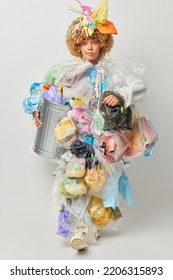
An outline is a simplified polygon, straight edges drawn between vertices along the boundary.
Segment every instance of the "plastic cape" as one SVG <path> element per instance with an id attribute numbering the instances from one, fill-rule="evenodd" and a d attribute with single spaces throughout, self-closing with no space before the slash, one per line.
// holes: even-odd
<path id="1" fill-rule="evenodd" d="M 132 61 L 126 61 L 115 59 L 107 55 L 99 61 L 97 65 L 94 66 L 89 62 L 83 59 L 78 58 L 60 63 L 53 66 L 47 73 L 43 82 L 39 83 L 32 83 L 30 91 L 30 96 L 24 98 L 23 105 L 25 112 L 31 114 L 40 106 L 40 98 L 44 91 L 44 84 L 46 83 L 52 86 L 59 84 L 63 85 L 63 97 L 68 100 L 68 99 L 79 98 L 86 105 L 90 104 L 91 108 L 95 104 L 94 99 L 99 97 L 100 93 L 106 90 L 114 91 L 123 96 L 125 100 L 125 107 L 140 101 L 142 100 L 146 92 L 146 86 L 141 79 L 144 72 L 144 68 L 142 64 Z"/>
<path id="2" fill-rule="evenodd" d="M 56 80 L 64 86 L 71 87 L 78 81 L 89 74 L 89 70 L 91 69 L 92 65 L 92 64 L 87 61 L 83 60 L 79 58 L 75 58 L 77 59 L 70 60 L 54 65 L 47 73 L 45 77 L 45 81 L 50 84 L 54 84 Z"/>
<path id="3" fill-rule="evenodd" d="M 59 83 L 63 85 L 63 94 L 65 98 L 72 98 L 79 97 L 82 91 L 82 96 L 89 99 L 90 97 L 90 91 L 95 87 L 92 80 L 94 73 L 98 68 L 98 72 L 104 73 L 104 80 L 100 79 L 100 88 L 103 87 L 103 90 L 111 90 L 116 92 L 123 96 L 125 100 L 125 107 L 127 107 L 131 104 L 133 104 L 142 100 L 146 92 L 146 86 L 141 79 L 142 76 L 145 70 L 144 66 L 140 63 L 134 61 L 130 61 L 114 59 L 108 55 L 107 55 L 99 61 L 97 65 L 94 66 L 89 62 L 83 59 L 78 58 L 70 61 L 66 61 L 53 66 L 45 76 L 45 81 L 48 83 Z M 93 76 L 89 74 L 93 72 Z M 97 69 L 94 72 L 93 69 Z"/>
<path id="4" fill-rule="evenodd" d="M 144 66 L 140 63 L 135 61 L 131 61 L 114 59 L 109 56 L 107 56 L 101 60 L 99 64 L 101 68 L 103 68 L 105 72 L 105 74 L 107 78 L 107 82 L 109 86 L 108 90 L 111 90 L 116 92 L 123 96 L 125 100 L 125 107 L 127 107 L 132 104 L 133 104 L 142 100 L 146 92 L 146 86 L 142 80 L 141 79 L 142 75 L 143 75 L 145 70 Z"/>

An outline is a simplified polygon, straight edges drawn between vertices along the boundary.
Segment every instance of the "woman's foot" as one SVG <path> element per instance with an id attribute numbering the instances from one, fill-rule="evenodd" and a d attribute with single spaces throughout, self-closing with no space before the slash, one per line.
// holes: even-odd
<path id="1" fill-rule="evenodd" d="M 72 237 L 70 241 L 70 245 L 73 249 L 78 250 L 83 250 L 87 248 L 88 247 L 87 244 L 85 237 L 85 234 L 83 232 L 79 232 L 81 233 L 78 233 L 74 236 Z"/>

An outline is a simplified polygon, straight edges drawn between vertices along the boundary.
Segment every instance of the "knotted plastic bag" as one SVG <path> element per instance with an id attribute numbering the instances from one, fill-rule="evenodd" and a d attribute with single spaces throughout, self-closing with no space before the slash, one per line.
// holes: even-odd
<path id="1" fill-rule="evenodd" d="M 94 164 L 91 169 L 87 168 L 85 175 L 83 179 L 87 186 L 92 189 L 93 192 L 97 192 L 101 190 L 102 189 L 105 182 L 106 182 L 107 176 L 107 171 L 103 165 L 100 163 L 98 162 Z"/>
<path id="2" fill-rule="evenodd" d="M 112 91 L 106 91 L 102 93 L 100 97 L 99 107 L 100 111 L 101 114 L 104 119 L 104 130 L 115 130 L 120 129 L 127 130 L 131 129 L 132 121 L 132 112 L 131 107 L 124 108 L 124 102 L 125 104 L 123 97 L 119 94 Z M 104 98 L 110 95 L 112 95 L 116 96 L 119 102 L 119 105 L 113 106 L 103 103 Z"/>
<path id="3" fill-rule="evenodd" d="M 68 163 L 66 171 L 66 176 L 72 178 L 80 178 L 84 176 L 85 172 L 86 159 L 84 158 L 77 158 L 75 155 L 69 163 Z"/>
<path id="4" fill-rule="evenodd" d="M 94 157 L 94 150 L 92 146 L 90 144 L 86 143 L 83 142 L 79 140 L 75 140 L 72 144 L 70 149 L 72 154 L 79 158 L 85 158 L 86 160 L 86 167 L 89 167 L 89 169 L 92 165 Z"/>
<path id="5" fill-rule="evenodd" d="M 69 149 L 77 137 L 76 134 L 76 128 L 74 123 L 71 118 L 65 117 L 59 122 L 55 128 L 55 135 L 59 145 L 64 148 Z"/>
<path id="6" fill-rule="evenodd" d="M 66 197 L 69 198 L 76 198 L 86 194 L 87 193 L 87 189 L 85 185 L 83 180 L 81 179 L 71 178 L 65 177 L 62 184 L 60 188 L 60 192 Z"/>
<path id="7" fill-rule="evenodd" d="M 90 127 L 91 121 L 88 115 L 87 114 L 85 109 L 81 107 L 75 107 L 77 108 L 73 108 L 72 110 L 68 112 L 68 116 L 73 119 L 74 122 L 77 129 L 78 133 L 82 134 L 84 132 L 90 133 Z"/>
<path id="8" fill-rule="evenodd" d="M 91 218 L 94 224 L 101 228 L 106 226 L 112 222 L 114 218 L 114 214 L 113 210 L 109 207 L 110 208 L 106 208 L 103 206 L 102 199 L 94 196 L 91 196 L 90 202 L 88 210 L 89 215 Z"/>
<path id="9" fill-rule="evenodd" d="M 125 151 L 129 145 L 129 142 L 125 136 L 120 133 L 118 133 L 117 131 L 113 133 L 105 132 L 100 138 L 98 144 L 100 153 L 105 159 L 108 163 L 113 163 L 121 159 Z"/>
<path id="10" fill-rule="evenodd" d="M 149 148 L 151 144 L 157 140 L 157 134 L 153 128 L 148 120 L 144 117 L 140 117 L 134 122 L 132 131 L 127 132 L 126 136 L 130 143 L 130 145 L 126 151 L 125 154 L 126 156 L 131 157 L 138 156 L 145 153 L 145 151 Z"/>

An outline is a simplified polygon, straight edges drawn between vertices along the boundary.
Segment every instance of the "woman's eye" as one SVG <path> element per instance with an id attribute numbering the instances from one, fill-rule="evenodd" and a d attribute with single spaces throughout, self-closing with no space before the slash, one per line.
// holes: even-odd
<path id="1" fill-rule="evenodd" d="M 82 44 L 83 46 L 87 45 L 87 42 L 83 42 Z"/>

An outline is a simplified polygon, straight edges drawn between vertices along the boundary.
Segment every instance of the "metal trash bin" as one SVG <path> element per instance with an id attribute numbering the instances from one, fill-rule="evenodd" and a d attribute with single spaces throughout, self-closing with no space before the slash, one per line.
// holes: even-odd
<path id="1" fill-rule="evenodd" d="M 40 118 L 42 123 L 42 127 L 37 129 L 34 146 L 33 147 L 34 153 L 35 151 L 38 155 L 51 159 L 56 158 L 63 154 L 65 150 L 65 149 L 59 146 L 55 136 L 55 132 L 54 129 L 59 121 L 63 119 L 63 118 L 67 116 L 67 113 L 71 106 L 54 103 L 47 100 L 43 97 L 43 103 L 42 108 L 40 112 Z"/>

